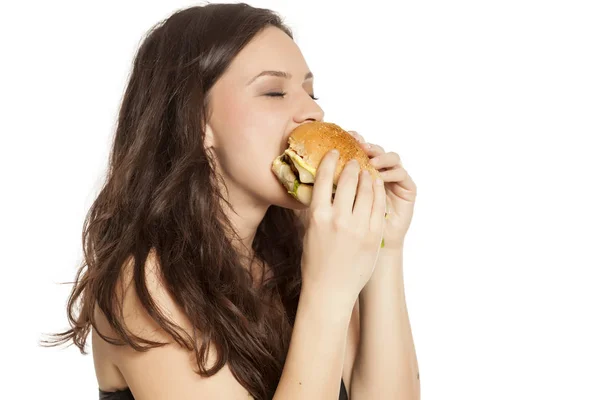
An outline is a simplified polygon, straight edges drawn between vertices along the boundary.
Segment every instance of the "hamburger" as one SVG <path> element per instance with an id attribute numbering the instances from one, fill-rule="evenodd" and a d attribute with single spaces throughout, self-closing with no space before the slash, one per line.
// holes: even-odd
<path id="1" fill-rule="evenodd" d="M 359 163 L 361 170 L 367 170 L 373 179 L 379 178 L 379 173 L 369 162 L 369 158 L 362 148 L 358 140 L 339 126 L 333 123 L 315 121 L 303 124 L 293 130 L 288 140 L 288 148 L 272 162 L 272 170 L 289 194 L 306 206 L 310 204 L 312 197 L 312 192 L 317 170 L 323 157 L 332 149 L 337 149 L 340 154 L 334 175 L 332 191 L 332 198 L 334 197 L 338 181 L 345 164 L 355 158 Z"/>

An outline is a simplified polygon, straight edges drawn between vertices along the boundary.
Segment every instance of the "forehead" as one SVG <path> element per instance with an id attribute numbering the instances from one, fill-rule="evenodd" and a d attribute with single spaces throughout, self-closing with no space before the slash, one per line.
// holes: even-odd
<path id="1" fill-rule="evenodd" d="M 279 29 L 271 26 L 266 28 L 255 36 L 237 55 L 232 62 L 226 74 L 231 79 L 244 85 L 251 79 L 259 73 L 265 70 L 279 70 L 288 72 L 292 74 L 294 80 L 303 81 L 305 73 L 309 71 L 307 64 L 297 44 L 286 33 Z"/>

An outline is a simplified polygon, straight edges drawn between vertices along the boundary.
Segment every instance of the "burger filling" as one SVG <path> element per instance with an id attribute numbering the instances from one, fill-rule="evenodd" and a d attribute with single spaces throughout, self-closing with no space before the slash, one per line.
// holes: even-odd
<path id="1" fill-rule="evenodd" d="M 282 157 L 283 161 L 289 165 L 300 183 L 309 185 L 313 187 L 316 174 L 316 169 L 307 164 L 300 155 L 290 149 L 286 149 Z M 336 185 L 334 183 L 332 190 L 335 194 Z"/>
<path id="2" fill-rule="evenodd" d="M 288 148 L 284 153 L 283 158 L 284 162 L 288 163 L 292 169 L 295 175 L 297 176 L 301 183 L 314 184 L 314 178 L 316 171 L 311 167 L 305 163 L 301 156 Z"/>
<path id="3" fill-rule="evenodd" d="M 288 148 L 285 152 L 274 161 L 273 166 L 275 172 L 289 193 L 304 203 L 310 202 L 316 173 L 316 170 L 309 165 L 295 152 Z M 336 185 L 332 187 L 332 193 L 335 193 Z"/>

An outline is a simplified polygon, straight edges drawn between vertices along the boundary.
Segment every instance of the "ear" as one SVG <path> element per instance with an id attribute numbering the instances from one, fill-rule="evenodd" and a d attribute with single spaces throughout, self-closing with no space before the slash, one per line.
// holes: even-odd
<path id="1" fill-rule="evenodd" d="M 213 148 L 215 144 L 215 140 L 214 133 L 209 123 L 206 123 L 204 130 L 205 134 L 204 141 L 204 148 L 207 149 Z"/>

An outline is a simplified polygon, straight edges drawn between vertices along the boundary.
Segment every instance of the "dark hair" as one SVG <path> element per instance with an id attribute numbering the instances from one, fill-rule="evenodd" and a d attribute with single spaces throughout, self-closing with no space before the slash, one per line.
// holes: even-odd
<path id="1" fill-rule="evenodd" d="M 280 378 L 290 340 L 301 284 L 302 227 L 292 210 L 272 205 L 261 222 L 252 245 L 253 256 L 271 267 L 274 276 L 262 284 L 258 291 L 252 289 L 252 277 L 231 242 L 237 235 L 222 206 L 232 207 L 220 193 L 214 159 L 204 146 L 205 124 L 209 115 L 209 91 L 244 46 L 267 26 L 275 26 L 293 38 L 291 31 L 273 11 L 242 4 L 213 4 L 179 10 L 150 30 L 138 49 L 120 109 L 105 182 L 86 217 L 82 237 L 83 255 L 67 305 L 67 313 L 71 330 L 51 335 L 53 340 L 40 342 L 50 347 L 71 341 L 85 354 L 85 342 L 92 326 L 98 331 L 94 316 L 95 302 L 120 338 L 100 337 L 115 345 L 127 344 L 139 352 L 164 345 L 129 333 L 125 328 L 114 293 L 123 265 L 132 258 L 136 293 L 149 315 L 181 345 L 195 352 L 200 376 L 214 376 L 227 362 L 236 379 L 257 399 L 272 398 Z M 188 335 L 184 338 L 177 327 L 167 320 L 150 298 L 144 279 L 144 265 L 152 249 L 156 253 L 165 287 L 203 337 L 200 346 Z M 209 344 L 215 344 L 219 360 L 208 370 L 201 360 L 207 360 Z"/>

